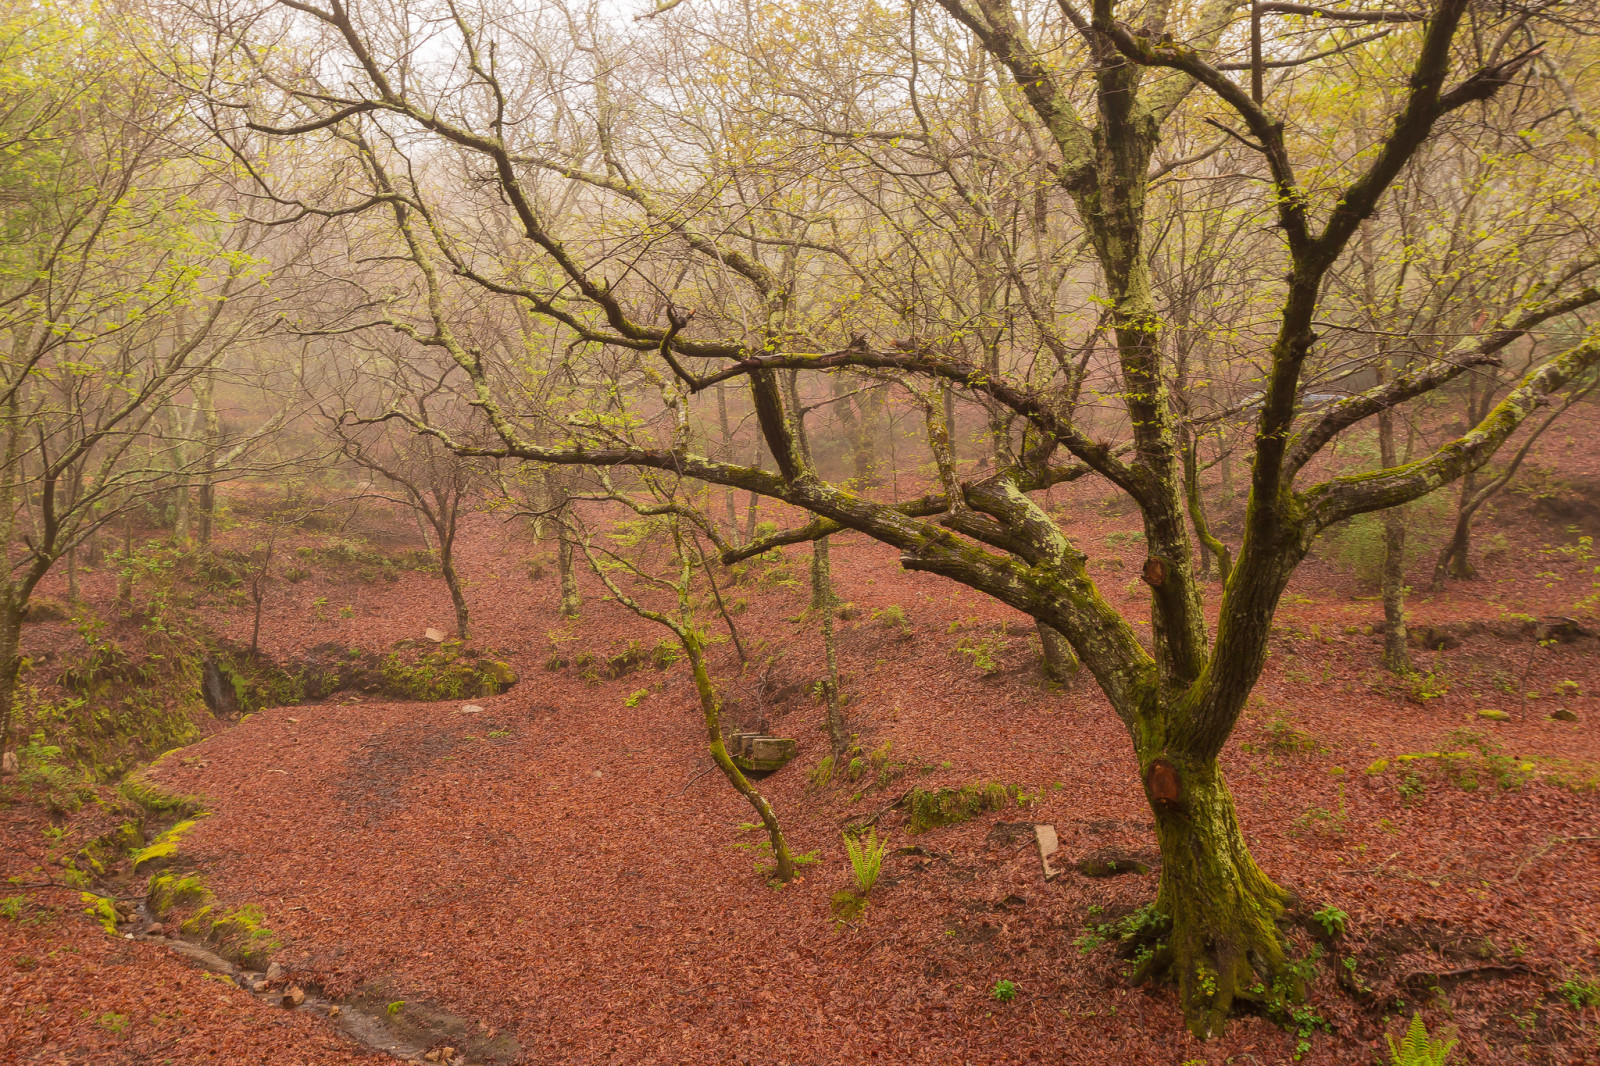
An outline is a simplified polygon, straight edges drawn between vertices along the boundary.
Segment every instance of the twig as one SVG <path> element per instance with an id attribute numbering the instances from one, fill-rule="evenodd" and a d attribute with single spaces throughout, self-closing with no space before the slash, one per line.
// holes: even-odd
<path id="1" fill-rule="evenodd" d="M 677 795 L 682 796 L 688 789 L 693 784 L 708 773 L 715 768 L 715 762 L 713 762 L 698 773 L 687 782 Z"/>
<path id="2" fill-rule="evenodd" d="M 909 789 L 894 799 L 891 803 L 877 811 L 867 820 L 855 824 L 850 828 L 857 829 L 867 828 L 874 825 L 882 815 L 898 806 L 909 794 Z M 848 821 L 851 816 L 847 816 L 843 821 Z"/>

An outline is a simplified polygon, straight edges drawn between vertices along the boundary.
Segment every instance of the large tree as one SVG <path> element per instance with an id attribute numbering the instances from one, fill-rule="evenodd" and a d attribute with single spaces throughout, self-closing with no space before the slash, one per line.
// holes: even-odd
<path id="1" fill-rule="evenodd" d="M 218 18 L 212 84 L 224 136 L 247 165 L 272 138 L 310 138 L 337 152 L 354 191 L 333 197 L 257 167 L 263 188 L 294 217 L 310 211 L 387 227 L 411 278 L 368 322 L 401 332 L 458 379 L 482 423 L 477 435 L 454 434 L 411 405 L 369 414 L 404 420 L 463 454 L 562 466 L 647 468 L 784 502 L 812 516 L 794 529 L 724 552 L 728 560 L 850 528 L 900 549 L 902 567 L 940 574 L 993 597 L 1063 634 L 1124 722 L 1164 855 L 1149 974 L 1175 977 L 1191 1030 L 1214 1033 L 1239 1001 L 1283 1002 L 1300 994 L 1279 924 L 1292 898 L 1252 860 L 1217 760 L 1262 669 L 1278 597 L 1320 532 L 1339 521 L 1411 502 L 1482 467 L 1550 397 L 1578 384 L 1600 360 L 1600 338 L 1584 334 L 1533 366 L 1466 432 L 1405 463 L 1349 476 L 1321 460 L 1329 443 L 1496 360 L 1511 343 L 1596 301 L 1587 249 L 1560 246 L 1539 279 L 1487 311 L 1474 335 L 1348 398 L 1308 408 L 1302 396 L 1326 366 L 1319 323 L 1339 305 L 1327 282 L 1406 167 L 1443 130 L 1470 147 L 1476 129 L 1548 115 L 1561 86 L 1537 75 L 1538 35 L 1571 35 L 1580 6 L 1436 0 L 1413 9 L 1315 8 L 1289 3 L 952 0 L 821 13 L 762 1 L 674 5 L 633 32 L 557 4 L 523 13 L 443 3 L 424 47 L 416 7 L 353 11 L 340 0 L 283 0 Z M 1235 333 L 1229 362 L 1254 369 L 1254 395 L 1233 397 L 1231 415 L 1249 419 L 1250 486 L 1242 537 L 1211 622 L 1191 542 L 1194 421 L 1174 380 L 1174 348 L 1152 263 L 1152 187 L 1175 174 L 1257 190 L 1246 248 L 1279 264 L 1271 280 L 1229 290 L 1255 327 Z M 804 439 L 805 382 L 815 374 L 854 374 L 901 389 L 924 417 L 938 483 L 927 496 L 896 502 L 824 477 Z M 1088 557 L 1035 498 L 1054 483 L 1100 477 L 1138 508 L 1148 548 L 1149 636 L 1143 639 L 1091 578 Z M 563 440 L 523 431 L 549 415 L 522 406 L 515 360 L 498 359 L 459 309 L 487 293 L 519 303 L 596 376 L 594 406 L 569 412 Z M 727 383 L 742 382 L 774 471 L 711 457 L 673 403 L 630 399 L 630 387 L 710 400 Z M 990 460 L 975 470 L 954 435 L 956 393 L 985 408 Z M 1162 155 L 1163 135 L 1192 144 L 1201 125 L 1219 128 L 1217 143 L 1184 156 Z M 1078 405 L 1103 325 L 1104 364 L 1091 409 Z M 1348 93 L 1380 119 L 1341 122 Z M 838 92 L 800 84 L 776 56 Z M 1514 85 L 1516 106 L 1488 109 Z"/>

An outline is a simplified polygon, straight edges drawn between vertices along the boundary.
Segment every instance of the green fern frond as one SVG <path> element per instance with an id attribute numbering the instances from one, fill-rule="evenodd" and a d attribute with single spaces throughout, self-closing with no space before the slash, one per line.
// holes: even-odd
<path id="1" fill-rule="evenodd" d="M 1455 1038 L 1437 1039 L 1430 1037 L 1419 1013 L 1415 1013 L 1404 1037 L 1397 1044 L 1392 1036 L 1386 1035 L 1391 1054 L 1391 1066 L 1445 1066 L 1452 1050 L 1458 1042 Z"/>

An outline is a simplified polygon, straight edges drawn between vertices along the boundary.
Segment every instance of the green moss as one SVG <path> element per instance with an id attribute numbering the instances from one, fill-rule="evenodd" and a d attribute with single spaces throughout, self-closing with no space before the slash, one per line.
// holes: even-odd
<path id="1" fill-rule="evenodd" d="M 162 918 L 175 907 L 210 903 L 211 894 L 201 873 L 190 873 L 178 878 L 168 872 L 152 877 L 147 894 L 147 903 L 152 913 Z"/>
<path id="2" fill-rule="evenodd" d="M 136 872 L 145 863 L 169 861 L 177 855 L 182 836 L 196 824 L 196 819 L 188 819 L 174 825 L 164 832 L 151 844 L 135 852 L 133 859 L 133 867 Z"/>
<path id="3" fill-rule="evenodd" d="M 905 802 L 909 814 L 907 832 L 917 834 L 938 827 L 965 821 L 986 810 L 1002 810 L 1011 802 L 1011 791 L 1003 784 L 996 782 L 979 782 L 954 788 L 926 790 L 914 787 L 907 795 Z"/>
<path id="4" fill-rule="evenodd" d="M 236 909 L 213 921 L 207 936 L 223 953 L 241 964 L 254 967 L 264 967 L 271 955 L 282 946 L 281 940 L 269 929 L 264 926 L 265 915 L 261 908 L 251 903 Z"/>
<path id="5" fill-rule="evenodd" d="M 126 776 L 119 785 L 118 790 L 122 796 L 152 815 L 171 815 L 186 816 L 204 814 L 203 802 L 199 797 L 175 793 L 150 780 L 143 771 Z M 160 758 L 165 758 L 169 751 Z"/>
<path id="6" fill-rule="evenodd" d="M 208 931 L 212 922 L 211 915 L 215 908 L 213 903 L 206 903 L 187 919 L 183 921 L 180 927 L 182 932 L 192 935 L 201 935 Z"/>

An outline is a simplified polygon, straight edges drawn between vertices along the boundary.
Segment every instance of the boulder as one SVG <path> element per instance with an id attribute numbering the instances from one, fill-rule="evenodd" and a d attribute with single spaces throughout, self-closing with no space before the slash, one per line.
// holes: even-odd
<path id="1" fill-rule="evenodd" d="M 1578 721 L 1578 715 L 1570 709 L 1564 708 L 1553 710 L 1549 717 L 1555 720 L 1567 722 L 1574 722 Z"/>
<path id="2" fill-rule="evenodd" d="M 1492 721 L 1505 721 L 1510 720 L 1511 715 L 1503 710 L 1486 708 L 1476 711 L 1478 717 Z"/>
<path id="3" fill-rule="evenodd" d="M 429 627 L 425 629 L 424 636 L 426 640 L 435 643 L 442 643 L 446 636 L 444 632 L 436 628 Z"/>
<path id="4" fill-rule="evenodd" d="M 16 752 L 12 751 L 6 751 L 0 761 L 0 775 L 16 775 L 19 771 L 19 760 Z"/>

